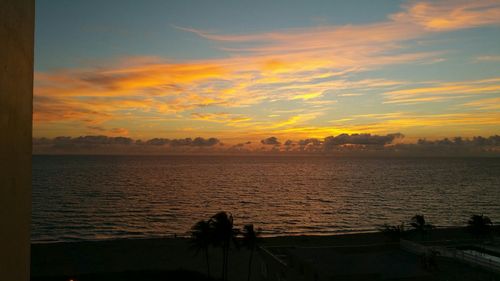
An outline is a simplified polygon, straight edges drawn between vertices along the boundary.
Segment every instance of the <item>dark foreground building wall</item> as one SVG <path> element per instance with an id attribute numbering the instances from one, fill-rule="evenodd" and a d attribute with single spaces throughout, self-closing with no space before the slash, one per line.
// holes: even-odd
<path id="1" fill-rule="evenodd" d="M 0 0 L 0 281 L 29 281 L 31 198 L 31 158 L 32 114 L 33 68 L 34 34 L 34 0 Z"/>

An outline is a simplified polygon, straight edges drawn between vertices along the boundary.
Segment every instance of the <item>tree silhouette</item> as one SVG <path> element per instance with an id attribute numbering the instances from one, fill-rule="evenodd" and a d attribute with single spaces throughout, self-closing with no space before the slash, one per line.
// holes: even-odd
<path id="1" fill-rule="evenodd" d="M 227 280 L 228 262 L 229 255 L 229 251 L 231 243 L 237 235 L 237 230 L 233 228 L 233 219 L 232 215 L 225 212 L 220 212 L 211 217 L 210 222 L 214 232 L 213 241 L 214 241 L 214 245 L 222 247 L 222 253 L 223 259 L 222 266 L 222 280 Z"/>
<path id="2" fill-rule="evenodd" d="M 393 240 L 398 240 L 403 237 L 404 237 L 407 231 L 406 230 L 404 222 L 403 222 L 399 225 L 393 225 L 385 224 L 380 227 L 379 226 L 379 231 L 386 235 Z"/>
<path id="3" fill-rule="evenodd" d="M 490 234 L 492 229 L 492 222 L 490 218 L 486 216 L 482 215 L 472 215 L 468 221 L 468 227 L 469 231 L 481 239 L 485 236 Z"/>
<path id="4" fill-rule="evenodd" d="M 411 218 L 411 220 L 410 225 L 423 236 L 424 235 L 430 230 L 434 228 L 434 226 L 433 225 L 426 222 L 424 215 L 418 214 L 417 214 Z"/>
<path id="5" fill-rule="evenodd" d="M 213 230 L 209 221 L 199 220 L 191 229 L 191 241 L 192 245 L 196 250 L 197 254 L 198 252 L 203 251 L 205 256 L 207 268 L 207 275 L 210 280 L 210 269 L 209 254 L 208 252 L 210 244 L 213 242 Z"/>
<path id="6" fill-rule="evenodd" d="M 249 225 L 245 225 L 242 232 L 243 238 L 242 242 L 244 246 L 245 247 L 250 250 L 250 254 L 248 266 L 248 275 L 247 280 L 250 281 L 251 271 L 252 261 L 254 252 L 257 248 L 258 246 L 258 242 L 259 232 L 254 230 L 254 225 L 252 224 L 247 224 Z"/>

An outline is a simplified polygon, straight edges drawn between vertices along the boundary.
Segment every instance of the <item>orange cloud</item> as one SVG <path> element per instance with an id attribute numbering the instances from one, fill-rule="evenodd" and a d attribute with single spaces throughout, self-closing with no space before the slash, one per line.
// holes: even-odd
<path id="1" fill-rule="evenodd" d="M 405 11 L 391 16 L 392 19 L 397 22 L 410 22 L 421 26 L 430 31 L 445 31 L 469 28 L 477 27 L 487 25 L 496 25 L 500 24 L 500 2 L 496 0 L 477 0 L 473 1 L 461 0 L 449 0 L 445 1 L 432 2 L 428 1 L 420 2 L 413 1 L 410 5 L 405 5 Z"/>

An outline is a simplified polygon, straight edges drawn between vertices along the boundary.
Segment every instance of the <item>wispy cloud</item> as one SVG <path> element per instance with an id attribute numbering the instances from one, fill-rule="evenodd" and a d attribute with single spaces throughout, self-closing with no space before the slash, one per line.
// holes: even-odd
<path id="1" fill-rule="evenodd" d="M 500 62 L 500 55 L 480 55 L 482 56 L 478 56 L 474 59 L 478 62 Z"/>
<path id="2" fill-rule="evenodd" d="M 468 81 L 452 82 L 440 82 L 426 83 L 426 85 L 398 90 L 390 91 L 384 93 L 385 103 L 389 103 L 412 104 L 416 103 L 440 101 L 455 99 L 459 99 L 475 95 L 494 94 L 500 93 L 500 78 L 492 78 L 490 79 L 485 79 Z"/>
<path id="3" fill-rule="evenodd" d="M 396 112 L 398 113 L 379 114 L 375 114 L 366 119 L 367 115 L 352 116 L 350 121 L 333 123 L 334 127 L 341 130 L 345 128 L 357 132 L 382 132 L 393 131 L 397 129 L 405 131 L 410 128 L 415 129 L 424 129 L 439 128 L 444 131 L 450 128 L 460 128 L 463 132 L 467 129 L 476 128 L 479 126 L 493 126 L 491 131 L 495 131 L 494 127 L 498 125 L 498 120 L 500 120 L 500 112 L 476 112 L 458 113 L 436 114 L 426 114 L 406 113 Z"/>
<path id="4" fill-rule="evenodd" d="M 198 29 L 174 26 L 178 29 L 193 33 L 209 40 L 229 44 L 253 42 L 258 45 L 254 47 L 234 46 L 224 50 L 253 52 L 262 54 L 277 53 L 290 53 L 294 54 L 312 51 L 317 52 L 335 50 L 330 56 L 339 51 L 344 55 L 356 53 L 363 50 L 368 53 L 380 51 L 389 48 L 398 48 L 394 43 L 417 38 L 430 33 L 472 28 L 483 26 L 500 24 L 500 4 L 497 0 L 458 1 L 446 0 L 444 1 L 411 1 L 403 5 L 401 12 L 389 15 L 386 21 L 370 24 L 335 26 L 323 25 L 312 28 L 296 28 L 269 32 L 245 34 L 221 34 Z"/>
<path id="5" fill-rule="evenodd" d="M 493 97 L 495 98 L 491 98 L 481 99 L 466 103 L 463 104 L 463 106 L 472 108 L 480 110 L 487 110 L 500 111 L 500 97 Z"/>
<path id="6" fill-rule="evenodd" d="M 352 25 L 322 25 L 317 27 L 295 28 L 248 34 L 230 34 L 184 27 L 173 27 L 210 41 L 218 48 L 226 52 L 226 57 L 180 61 L 154 57 L 130 57 L 97 66 L 35 73 L 34 124 L 35 130 L 41 126 L 57 128 L 63 121 L 86 130 L 93 128 L 124 128 L 134 135 L 134 130 L 153 120 L 178 120 L 197 124 L 216 123 L 228 131 L 263 133 L 267 131 L 285 134 L 305 134 L 336 133 L 338 129 L 311 123 L 344 100 L 363 101 L 369 91 L 381 92 L 385 104 L 405 104 L 426 103 L 496 93 L 500 91 L 500 78 L 460 82 L 437 82 L 417 84 L 407 81 L 377 78 L 359 78 L 357 75 L 392 65 L 412 63 L 423 64 L 442 60 L 443 51 L 416 51 L 408 42 L 441 32 L 500 24 L 499 1 L 479 0 L 478 1 L 410 2 L 403 6 L 401 12 L 393 14 L 380 22 Z M 398 124 L 371 125 L 341 129 L 348 132 L 370 129 L 379 132 L 384 125 L 386 130 L 392 129 Z M 268 104 L 287 103 L 281 110 L 299 110 L 294 113 L 278 114 Z M 108 124 L 133 119 L 136 125 Z M 278 115 L 272 120 L 265 120 L 268 115 Z M 180 131 L 184 126 L 178 125 L 175 129 Z M 246 108 L 256 109 L 242 112 Z"/>
<path id="7" fill-rule="evenodd" d="M 391 18 L 397 22 L 409 22 L 421 26 L 427 30 L 435 32 L 471 28 L 487 25 L 496 25 L 500 24 L 500 3 L 495 0 L 478 0 L 474 1 L 458 0 L 447 0 L 443 1 L 413 1 L 404 6 L 405 11 L 392 15 Z"/>
<path id="8" fill-rule="evenodd" d="M 246 122 L 251 120 L 251 118 L 247 116 L 239 114 L 231 114 L 222 112 L 216 113 L 200 113 L 194 112 L 196 113 L 191 113 L 191 117 L 195 120 L 201 120 L 213 122 L 224 123 L 230 125 L 231 123 Z"/>

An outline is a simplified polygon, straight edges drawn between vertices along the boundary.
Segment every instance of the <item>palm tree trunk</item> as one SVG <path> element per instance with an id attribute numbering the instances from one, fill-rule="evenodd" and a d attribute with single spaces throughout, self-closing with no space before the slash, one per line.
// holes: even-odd
<path id="1" fill-rule="evenodd" d="M 253 258 L 254 248 L 251 249 L 251 250 L 248 266 L 248 276 L 247 281 L 250 281 L 251 271 L 252 260 Z"/>
<path id="2" fill-rule="evenodd" d="M 205 255 L 207 267 L 207 274 L 209 279 L 211 278 L 210 269 L 209 256 L 208 252 L 208 248 L 209 247 L 205 248 Z"/>
<path id="3" fill-rule="evenodd" d="M 228 269 L 229 253 L 229 242 L 228 245 L 226 249 L 226 265 L 225 280 L 227 281 L 228 279 Z"/>
<path id="4" fill-rule="evenodd" d="M 225 258 L 226 254 L 225 249 L 225 245 L 222 245 L 222 269 L 221 276 L 223 277 L 221 277 L 223 281 L 226 279 L 224 279 L 225 277 Z"/>

